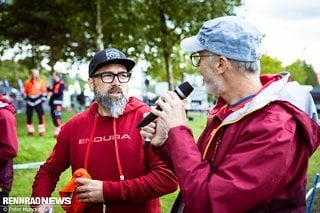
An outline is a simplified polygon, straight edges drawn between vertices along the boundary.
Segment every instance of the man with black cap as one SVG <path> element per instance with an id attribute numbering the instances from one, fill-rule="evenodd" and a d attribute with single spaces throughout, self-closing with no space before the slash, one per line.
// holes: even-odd
<path id="1" fill-rule="evenodd" d="M 67 185 L 76 187 L 70 191 L 78 201 L 87 204 L 83 212 L 103 212 L 104 205 L 108 212 L 161 212 L 160 205 L 158 197 L 176 190 L 177 184 L 175 176 L 156 156 L 151 149 L 143 150 L 144 142 L 135 126 L 143 117 L 144 113 L 150 111 L 148 106 L 134 97 L 128 97 L 128 82 L 131 76 L 131 71 L 135 64 L 133 60 L 127 58 L 124 53 L 114 48 L 108 48 L 95 54 L 89 65 L 89 76 L 88 83 L 95 96 L 95 102 L 86 110 L 78 114 L 64 124 L 57 138 L 57 143 L 50 156 L 35 176 L 32 197 L 50 197 L 62 172 L 71 166 L 73 173 L 82 167 L 92 179 L 87 178 L 75 178 L 73 183 Z M 49 205 L 43 203 L 37 209 L 44 211 Z M 64 209 L 73 208 L 72 202 L 70 206 L 64 205 Z"/>
<path id="2" fill-rule="evenodd" d="M 173 212 L 225 212 L 229 213 L 244 212 L 306 212 L 305 196 L 306 192 L 306 175 L 308 167 L 308 159 L 320 144 L 320 129 L 314 103 L 309 93 L 304 91 L 298 83 L 290 81 L 290 75 L 286 73 L 275 75 L 260 75 L 260 60 L 262 53 L 261 43 L 262 35 L 254 26 L 244 19 L 234 16 L 226 16 L 207 21 L 203 25 L 197 35 L 182 40 L 181 45 L 182 49 L 191 53 L 190 59 L 193 66 L 198 67 L 208 90 L 210 94 L 217 96 L 216 104 L 209 114 L 206 127 L 196 143 L 189 128 L 184 110 L 184 104 L 174 92 L 168 92 L 155 102 L 162 110 L 152 109 L 152 113 L 158 116 L 158 121 L 143 128 L 141 132 L 142 136 L 152 138 L 151 143 L 161 159 L 171 163 L 177 176 L 181 193 L 174 206 Z"/>

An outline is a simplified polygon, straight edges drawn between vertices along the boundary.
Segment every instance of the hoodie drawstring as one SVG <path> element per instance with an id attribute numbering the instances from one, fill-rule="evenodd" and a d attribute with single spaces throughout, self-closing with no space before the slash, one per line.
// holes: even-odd
<path id="1" fill-rule="evenodd" d="M 92 143 L 93 143 L 93 138 L 96 127 L 97 121 L 97 116 L 95 116 L 95 117 L 92 130 L 89 140 L 89 142 L 86 150 L 84 162 L 84 169 L 88 170 L 87 169 L 88 165 L 88 158 Z"/>
<path id="2" fill-rule="evenodd" d="M 120 178 L 120 180 L 124 180 L 124 177 L 121 164 L 119 154 L 118 143 L 117 138 L 116 123 L 116 119 L 113 119 L 113 127 L 114 135 L 115 151 L 117 164 L 119 172 Z"/>

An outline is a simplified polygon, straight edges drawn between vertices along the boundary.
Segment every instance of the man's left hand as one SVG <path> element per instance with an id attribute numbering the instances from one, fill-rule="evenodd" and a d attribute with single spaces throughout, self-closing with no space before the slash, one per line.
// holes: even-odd
<path id="1" fill-rule="evenodd" d="M 76 188 L 77 198 L 82 202 L 104 202 L 103 193 L 103 182 L 98 180 L 93 180 L 85 178 L 77 178 L 74 182 L 78 184 L 81 185 Z"/>

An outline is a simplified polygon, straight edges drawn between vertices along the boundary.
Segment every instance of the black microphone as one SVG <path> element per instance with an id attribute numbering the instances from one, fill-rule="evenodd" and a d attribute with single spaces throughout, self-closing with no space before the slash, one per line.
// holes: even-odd
<path id="1" fill-rule="evenodd" d="M 193 90 L 194 89 L 189 82 L 186 81 L 177 87 L 174 91 L 179 97 L 182 100 L 186 98 L 186 97 L 190 95 L 190 94 Z M 157 118 L 157 116 L 150 112 L 144 119 L 140 121 L 136 128 L 140 128 L 145 126 L 152 122 L 153 121 Z M 156 109 L 160 110 L 162 109 L 158 106 L 157 105 Z"/>

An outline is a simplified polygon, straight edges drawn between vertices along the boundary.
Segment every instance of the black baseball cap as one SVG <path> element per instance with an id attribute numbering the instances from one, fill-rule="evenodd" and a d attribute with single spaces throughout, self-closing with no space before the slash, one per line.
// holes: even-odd
<path id="1" fill-rule="evenodd" d="M 127 58 L 125 54 L 119 50 L 114 48 L 108 48 L 103 50 L 96 53 L 91 61 L 90 60 L 89 67 L 89 77 L 90 77 L 95 73 L 97 69 L 104 65 L 111 64 L 121 64 L 125 66 L 128 72 L 132 70 L 132 69 L 135 65 L 135 62 L 132 60 Z"/>

